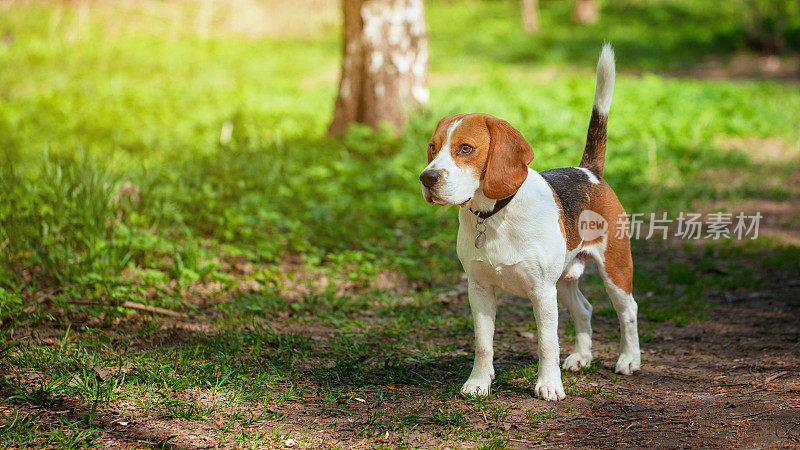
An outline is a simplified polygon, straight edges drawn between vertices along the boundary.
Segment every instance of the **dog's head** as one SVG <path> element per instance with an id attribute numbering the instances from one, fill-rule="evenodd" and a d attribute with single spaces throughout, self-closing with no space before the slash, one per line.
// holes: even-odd
<path id="1" fill-rule="evenodd" d="M 490 199 L 502 199 L 510 196 L 518 190 L 527 177 L 528 167 L 534 156 L 531 147 L 521 133 L 504 120 L 485 114 L 459 114 L 442 118 L 437 124 L 427 149 L 428 165 L 420 176 L 423 195 L 428 203 L 464 205 L 480 192 Z"/>

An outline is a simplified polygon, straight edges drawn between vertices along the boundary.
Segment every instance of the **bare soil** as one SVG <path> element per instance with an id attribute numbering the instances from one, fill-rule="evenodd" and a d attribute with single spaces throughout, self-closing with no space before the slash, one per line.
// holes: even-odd
<path id="1" fill-rule="evenodd" d="M 711 446 L 761 448 L 800 445 L 800 320 L 800 302 L 798 280 L 783 280 L 766 290 L 727 295 L 706 321 L 681 328 L 662 326 L 654 332 L 654 339 L 643 345 L 643 370 L 614 384 L 617 394 L 612 400 L 586 402 L 568 398 L 564 404 L 574 404 L 577 415 L 552 422 L 553 435 L 546 444 L 557 446 L 587 446 L 702 447 Z M 611 370 L 611 359 L 605 365 Z"/>
<path id="2" fill-rule="evenodd" d="M 704 61 L 687 70 L 680 71 L 676 75 L 687 76 L 700 79 L 775 79 L 789 81 L 797 81 L 800 77 L 800 59 L 796 56 L 783 57 L 773 56 L 755 56 L 747 54 L 736 54 L 724 57 L 711 55 Z"/>

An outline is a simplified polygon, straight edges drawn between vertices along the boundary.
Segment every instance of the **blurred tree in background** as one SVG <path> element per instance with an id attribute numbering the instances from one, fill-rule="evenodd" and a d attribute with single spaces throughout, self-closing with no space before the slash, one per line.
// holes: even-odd
<path id="1" fill-rule="evenodd" d="M 764 54 L 779 54 L 787 50 L 787 39 L 791 39 L 787 34 L 791 32 L 790 23 L 792 17 L 796 19 L 800 11 L 800 1 L 796 0 L 744 0 L 743 14 L 745 31 L 748 45 L 754 50 Z"/>
<path id="2" fill-rule="evenodd" d="M 362 123 L 377 129 L 381 122 L 388 122 L 398 132 L 407 121 L 406 108 L 414 109 L 426 104 L 429 97 L 427 85 L 428 49 L 427 31 L 422 0 L 343 0 L 344 24 L 343 56 L 340 87 L 333 120 L 328 131 L 331 135 L 343 133 L 353 121 Z"/>
<path id="3" fill-rule="evenodd" d="M 596 0 L 576 0 L 573 12 L 573 21 L 580 24 L 589 24 L 597 22 L 600 12 L 600 6 Z"/>
<path id="4" fill-rule="evenodd" d="M 520 0 L 522 20 L 526 31 L 531 34 L 538 32 L 539 28 L 539 13 L 538 0 Z"/>

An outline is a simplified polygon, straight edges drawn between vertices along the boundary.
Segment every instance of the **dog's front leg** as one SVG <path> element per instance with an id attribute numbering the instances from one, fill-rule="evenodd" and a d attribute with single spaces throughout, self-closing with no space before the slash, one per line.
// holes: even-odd
<path id="1" fill-rule="evenodd" d="M 473 368 L 469 378 L 461 389 L 462 394 L 489 396 L 491 382 L 494 377 L 493 358 L 493 339 L 496 310 L 496 299 L 493 287 L 480 285 L 471 279 L 468 284 L 468 291 L 469 301 L 474 320 L 475 344 L 475 355 Z"/>
<path id="2" fill-rule="evenodd" d="M 565 395 L 561 377 L 559 362 L 558 319 L 557 296 L 557 288 L 553 285 L 538 290 L 532 293 L 531 298 L 533 303 L 538 339 L 538 345 L 539 365 L 537 382 L 535 386 L 535 394 L 544 400 L 553 401 L 564 399 Z"/>

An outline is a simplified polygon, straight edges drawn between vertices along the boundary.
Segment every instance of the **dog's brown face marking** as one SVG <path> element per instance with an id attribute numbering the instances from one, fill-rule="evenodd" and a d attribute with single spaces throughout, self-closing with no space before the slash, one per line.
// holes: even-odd
<path id="1" fill-rule="evenodd" d="M 450 203 L 467 202 L 482 183 L 484 196 L 493 199 L 503 199 L 515 193 L 527 176 L 527 166 L 533 158 L 533 151 L 522 135 L 507 122 L 487 114 L 459 114 L 445 117 L 438 122 L 428 146 L 427 153 L 429 165 L 425 170 L 437 170 L 440 175 L 439 186 L 423 187 L 423 193 Z M 444 172 L 451 176 L 443 176 Z"/>

